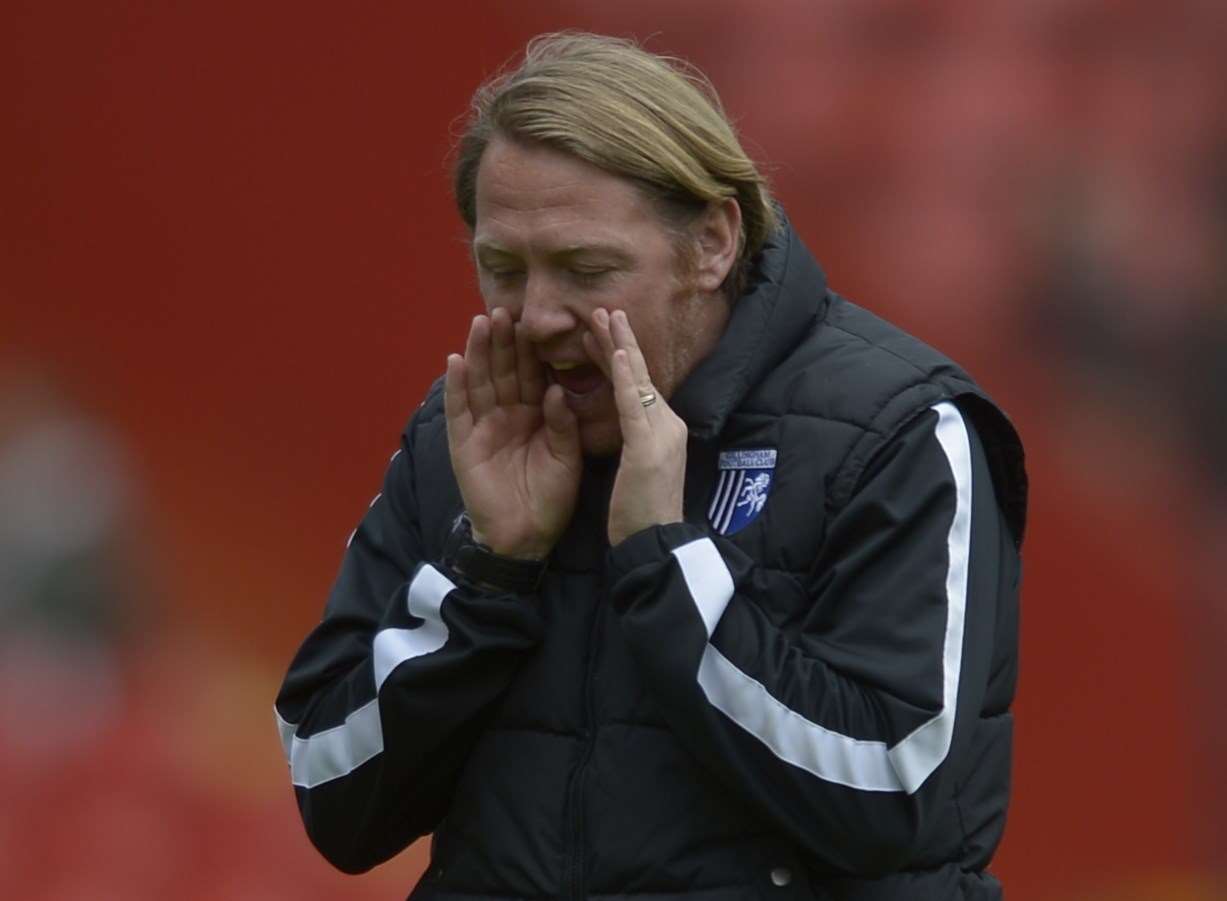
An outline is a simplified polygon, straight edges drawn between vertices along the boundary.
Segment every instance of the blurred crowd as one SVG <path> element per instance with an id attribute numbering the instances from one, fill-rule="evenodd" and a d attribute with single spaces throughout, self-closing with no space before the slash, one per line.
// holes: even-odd
<path id="1" fill-rule="evenodd" d="M 1227 5 L 1218 0 L 1001 0 L 771 0 L 634 0 L 612 3 L 559 3 L 557 25 L 631 35 L 698 63 L 713 80 L 793 220 L 839 290 L 960 359 L 1016 417 L 1029 447 L 1035 495 L 1027 558 L 1016 804 L 999 867 L 1013 898 L 1224 898 L 1227 729 L 1218 692 L 1227 684 L 1227 607 L 1220 567 L 1227 545 L 1227 189 Z M 262 898 L 398 897 L 424 862 L 424 847 L 362 881 L 330 876 L 301 836 L 272 728 L 271 699 L 285 659 L 265 659 L 193 636 L 175 616 L 176 577 L 146 558 L 142 532 L 160 527 L 141 482 L 140 449 L 33 360 L 0 366 L 0 857 L 0 871 L 17 898 Z"/>
<path id="2" fill-rule="evenodd" d="M 274 669 L 223 645 L 201 641 L 176 624 L 173 595 L 154 595 L 158 580 L 146 555 L 145 530 L 159 527 L 147 514 L 134 454 L 120 435 L 75 402 L 43 367 L 26 360 L 0 369 L 0 713 L 0 896 L 27 901 L 133 901 L 137 899 L 297 899 L 395 896 L 407 879 L 397 872 L 355 888 L 338 875 L 296 865 L 308 852 L 305 838 L 287 828 L 293 807 L 268 722 Z"/>

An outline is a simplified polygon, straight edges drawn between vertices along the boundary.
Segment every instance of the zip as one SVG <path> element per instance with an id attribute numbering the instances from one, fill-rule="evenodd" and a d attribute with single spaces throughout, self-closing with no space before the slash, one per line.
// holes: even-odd
<path id="1" fill-rule="evenodd" d="M 569 820 L 573 842 L 567 869 L 569 888 L 568 896 L 576 901 L 584 901 L 586 894 L 584 863 L 585 837 L 583 810 L 583 801 L 587 767 L 594 749 L 597 732 L 595 720 L 595 675 L 603 610 L 606 602 L 604 580 L 598 597 L 592 624 L 589 631 L 588 651 L 585 664 L 584 697 L 585 744 L 579 761 L 573 772 L 568 806 Z"/>

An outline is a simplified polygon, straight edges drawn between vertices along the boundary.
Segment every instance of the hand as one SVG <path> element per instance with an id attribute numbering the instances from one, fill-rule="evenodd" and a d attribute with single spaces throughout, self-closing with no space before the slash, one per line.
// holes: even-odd
<path id="1" fill-rule="evenodd" d="M 506 310 L 498 307 L 489 316 L 479 315 L 473 320 L 464 355 L 448 355 L 445 388 L 445 408 L 450 459 L 472 526 L 474 538 L 501 555 L 525 559 L 545 559 L 574 513 L 582 465 L 578 426 L 559 385 L 546 386 L 544 373 L 529 344 Z"/>
<path id="2" fill-rule="evenodd" d="M 647 366 L 625 313 L 617 310 L 611 315 L 602 308 L 593 313 L 590 333 L 585 336 L 586 349 L 592 358 L 600 361 L 612 383 L 623 440 L 621 458 L 610 501 L 608 532 L 610 543 L 617 544 L 636 532 L 651 526 L 682 521 L 688 429 L 653 387 Z M 645 406 L 643 400 L 654 395 L 656 400 Z"/>

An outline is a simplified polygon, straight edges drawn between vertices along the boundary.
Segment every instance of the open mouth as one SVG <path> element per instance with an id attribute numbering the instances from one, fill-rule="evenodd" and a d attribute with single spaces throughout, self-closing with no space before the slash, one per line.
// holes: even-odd
<path id="1" fill-rule="evenodd" d="M 568 395 L 578 398 L 592 393 L 606 383 L 606 379 L 600 368 L 591 363 L 567 362 L 555 362 L 548 365 L 549 374 L 552 381 L 562 386 Z"/>

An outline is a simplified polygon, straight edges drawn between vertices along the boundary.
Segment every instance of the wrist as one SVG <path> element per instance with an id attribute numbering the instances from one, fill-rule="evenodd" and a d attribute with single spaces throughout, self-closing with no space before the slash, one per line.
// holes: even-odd
<path id="1" fill-rule="evenodd" d="M 685 522 L 681 511 L 671 514 L 665 514 L 635 522 L 611 522 L 608 535 L 611 546 L 618 545 L 630 537 L 648 529 L 659 526 L 667 526 Z"/>
<path id="2" fill-rule="evenodd" d="M 536 558 L 516 558 L 497 552 L 474 535 L 468 515 L 462 513 L 453 525 L 444 549 L 443 564 L 464 581 L 482 591 L 533 594 L 538 589 L 546 567 L 544 556 Z"/>
<path id="3" fill-rule="evenodd" d="M 519 561 L 542 563 L 549 555 L 552 548 L 536 543 L 518 542 L 499 537 L 490 537 L 473 525 L 470 519 L 469 526 L 470 534 L 473 541 L 495 555 Z"/>

